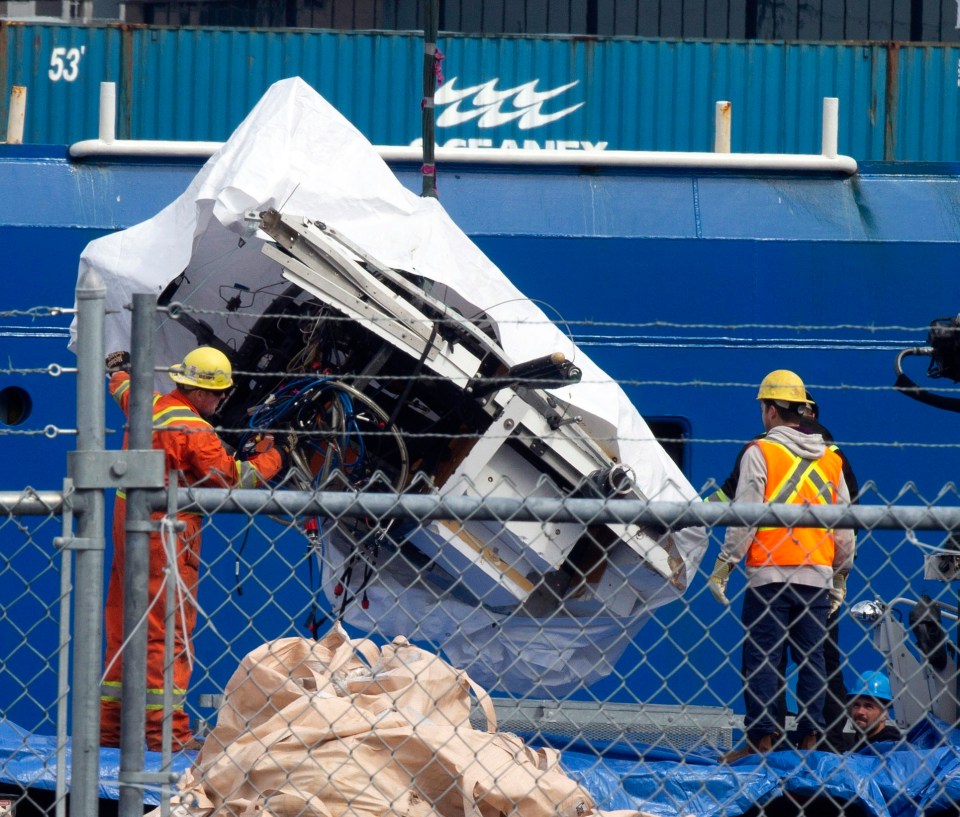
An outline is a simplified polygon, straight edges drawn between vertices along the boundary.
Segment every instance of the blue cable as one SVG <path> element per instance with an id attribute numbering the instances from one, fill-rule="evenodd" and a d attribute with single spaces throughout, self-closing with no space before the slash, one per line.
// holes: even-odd
<path id="1" fill-rule="evenodd" d="M 321 379 L 299 378 L 285 384 L 272 393 L 273 399 L 257 408 L 251 415 L 248 422 L 250 431 L 241 436 L 240 447 L 244 446 L 253 434 L 260 433 L 265 429 L 281 427 L 286 419 L 303 399 L 312 393 L 329 391 L 333 378 L 326 377 Z M 350 476 L 363 472 L 366 456 L 366 447 L 350 395 L 333 387 L 333 392 L 344 418 L 337 439 L 335 453 L 332 446 L 327 446 L 324 455 L 330 458 L 331 471 L 340 468 Z M 343 452 L 349 451 L 353 447 L 357 455 L 352 465 L 343 460 Z M 310 448 L 321 452 L 321 446 L 309 441 Z M 318 486 L 320 474 L 315 474 L 313 482 L 314 486 Z"/>

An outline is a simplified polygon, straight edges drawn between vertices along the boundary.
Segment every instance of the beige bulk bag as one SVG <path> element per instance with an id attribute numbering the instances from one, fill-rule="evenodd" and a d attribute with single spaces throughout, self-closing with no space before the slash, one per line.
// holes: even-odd
<path id="1" fill-rule="evenodd" d="M 184 777 L 176 800 L 178 816 L 223 815 L 278 817 L 491 817 L 581 817 L 595 812 L 589 794 L 561 770 L 557 751 L 532 749 L 514 735 L 474 729 L 470 723 L 472 689 L 487 715 L 489 731 L 497 729 L 491 698 L 464 673 L 401 637 L 381 649 L 367 639 L 350 640 L 339 626 L 320 639 L 286 638 L 264 644 L 245 657 L 228 684 L 217 722 L 200 753 L 194 773 Z"/>

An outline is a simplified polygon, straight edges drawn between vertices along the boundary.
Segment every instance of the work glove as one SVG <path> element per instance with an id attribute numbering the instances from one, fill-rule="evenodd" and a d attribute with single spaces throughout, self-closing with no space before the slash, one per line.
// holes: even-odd
<path id="1" fill-rule="evenodd" d="M 281 466 L 279 471 L 277 477 L 281 478 L 286 474 L 290 467 L 291 463 L 291 453 L 296 446 L 297 442 L 297 435 L 292 434 L 285 434 L 280 437 L 277 449 L 281 456 Z"/>
<path id="2" fill-rule="evenodd" d="M 257 438 L 253 447 L 253 454 L 254 456 L 268 452 L 275 447 L 274 438 L 272 434 L 266 434 Z"/>
<path id="3" fill-rule="evenodd" d="M 296 434 L 283 434 L 276 438 L 272 434 L 258 435 L 258 436 L 248 441 L 243 447 L 243 459 L 250 459 L 271 450 L 276 450 L 281 459 L 280 469 L 273 479 L 280 479 L 287 471 L 291 463 L 291 452 L 296 445 L 297 439 Z"/>
<path id="4" fill-rule="evenodd" d="M 130 352 L 123 350 L 118 350 L 108 354 L 105 359 L 105 369 L 108 374 L 112 374 L 121 371 L 129 371 L 130 365 Z"/>
<path id="5" fill-rule="evenodd" d="M 828 617 L 832 617 L 838 612 L 844 601 L 846 596 L 846 582 L 847 578 L 846 574 L 834 573 L 832 588 L 829 590 L 831 602 Z"/>
<path id="6" fill-rule="evenodd" d="M 243 448 L 245 459 L 253 459 L 270 451 L 276 451 L 280 457 L 280 465 L 276 472 L 271 474 L 268 479 L 275 482 L 283 479 L 289 464 L 289 453 L 285 450 L 283 445 L 279 445 L 272 434 L 258 435 L 246 443 Z"/>
<path id="7" fill-rule="evenodd" d="M 734 566 L 733 563 L 727 561 L 720 557 L 717 560 L 708 581 L 708 586 L 715 599 L 720 603 L 726 606 L 730 603 L 726 595 L 726 590 L 729 578 Z"/>
<path id="8" fill-rule="evenodd" d="M 264 453 L 274 448 L 274 439 L 272 435 L 268 434 L 256 434 L 245 441 L 242 446 L 239 453 L 239 459 L 245 460 L 249 460 L 260 454 Z"/>

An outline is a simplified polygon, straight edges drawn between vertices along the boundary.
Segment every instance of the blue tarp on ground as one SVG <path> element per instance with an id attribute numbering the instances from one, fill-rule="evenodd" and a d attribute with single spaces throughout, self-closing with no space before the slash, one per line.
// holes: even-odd
<path id="1" fill-rule="evenodd" d="M 786 751 L 748 757 L 729 765 L 719 763 L 717 753 L 704 750 L 681 755 L 651 748 L 645 750 L 618 746 L 607 747 L 559 741 L 564 769 L 586 787 L 601 809 L 639 809 L 663 817 L 686 815 L 739 815 L 788 793 L 802 799 L 827 794 L 838 802 L 858 805 L 865 814 L 881 817 L 908 817 L 933 814 L 960 805 L 960 731 L 931 717 L 910 730 L 906 743 L 881 745 L 882 756 Z M 55 780 L 55 737 L 31 735 L 9 722 L 0 722 L 0 782 L 25 788 L 54 789 Z M 101 799 L 118 798 L 119 749 L 101 749 Z M 173 756 L 173 771 L 179 773 L 190 766 L 196 753 L 184 752 Z M 156 771 L 161 767 L 159 753 L 146 752 L 145 770 Z M 145 794 L 146 803 L 157 804 L 158 792 L 149 790 Z"/>
<path id="2" fill-rule="evenodd" d="M 0 720 L 0 783 L 46 790 L 54 790 L 56 778 L 56 737 L 31 734 L 9 721 Z M 100 748 L 100 780 L 99 799 L 119 799 L 118 779 L 120 756 L 119 749 Z M 171 772 L 179 775 L 192 765 L 196 752 L 184 752 L 173 755 Z M 161 767 L 161 753 L 146 752 L 144 770 L 150 772 L 158 772 Z M 159 789 L 146 788 L 144 792 L 144 802 L 153 805 L 159 804 Z M 70 747 L 68 741 L 66 765 L 68 782 L 71 766 Z"/>
<path id="3" fill-rule="evenodd" d="M 684 815 L 739 815 L 789 793 L 800 800 L 829 794 L 837 803 L 848 803 L 875 817 L 909 817 L 932 814 L 960 805 L 960 731 L 930 716 L 911 730 L 906 742 L 877 745 L 881 755 L 843 754 L 823 752 L 779 751 L 762 756 L 754 755 L 728 765 L 719 763 L 717 753 L 705 751 L 675 755 L 650 752 L 631 758 L 624 753 L 604 752 L 602 759 L 586 747 L 572 746 L 562 754 L 564 767 L 589 790 L 602 809 L 640 809 L 664 817 Z"/>

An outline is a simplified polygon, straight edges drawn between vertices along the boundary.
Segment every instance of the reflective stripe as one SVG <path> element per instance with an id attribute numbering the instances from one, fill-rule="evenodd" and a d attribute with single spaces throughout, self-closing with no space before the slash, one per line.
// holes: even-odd
<path id="1" fill-rule="evenodd" d="M 163 689 L 148 689 L 146 696 L 146 709 L 158 709 L 162 708 L 163 702 Z M 183 710 L 186 694 L 186 690 L 174 690 L 171 698 L 173 710 Z"/>
<path id="2" fill-rule="evenodd" d="M 259 472 L 251 462 L 241 461 L 237 461 L 236 465 L 237 471 L 237 484 L 239 488 L 256 488 L 263 482 Z"/>
<path id="3" fill-rule="evenodd" d="M 153 695 L 162 696 L 164 691 L 163 688 L 147 688 L 146 691 L 148 696 Z M 174 697 L 184 698 L 188 692 L 184 689 L 174 688 L 173 691 Z"/>
<path id="4" fill-rule="evenodd" d="M 155 413 L 154 417 L 158 425 L 169 425 L 170 423 L 178 420 L 183 421 L 192 421 L 200 425 L 209 425 L 208 422 L 188 409 L 180 407 L 172 407 L 167 409 L 163 409 Z"/>
<path id="5" fill-rule="evenodd" d="M 111 393 L 112 398 L 120 405 L 123 395 L 130 389 L 130 380 L 128 379 L 120 383 Z"/>
<path id="6" fill-rule="evenodd" d="M 816 492 L 816 497 L 819 504 L 828 504 L 828 494 L 826 493 L 831 486 L 829 481 L 819 468 L 816 466 L 810 469 L 806 477 Z"/>
<path id="7" fill-rule="evenodd" d="M 832 504 L 832 491 L 825 495 L 825 491 L 831 487 L 831 483 L 819 467 L 819 460 L 811 461 L 798 457 L 791 452 L 787 451 L 788 455 L 794 457 L 796 461 L 793 467 L 773 492 L 767 502 L 788 503 L 794 503 L 806 480 L 814 490 L 813 496 L 807 495 L 804 501 L 819 504 Z"/>
<path id="8" fill-rule="evenodd" d="M 760 448 L 765 460 L 769 480 L 765 492 L 764 502 L 784 504 L 834 504 L 836 500 L 836 487 L 841 480 L 842 462 L 835 449 L 827 449 L 819 459 L 811 461 L 798 456 L 784 445 L 768 440 L 761 440 L 756 443 Z M 752 567 L 769 566 L 832 565 L 835 545 L 833 531 L 821 528 L 788 528 L 776 527 L 758 527 L 747 554 L 747 564 Z"/>
<path id="9" fill-rule="evenodd" d="M 116 402 L 120 404 L 124 395 L 130 389 L 131 381 L 129 378 L 121 382 L 111 393 L 111 395 Z M 153 404 L 155 405 L 162 395 L 154 391 L 153 396 Z"/>
<path id="10" fill-rule="evenodd" d="M 780 482 L 769 494 L 768 502 L 790 502 L 802 480 L 806 477 L 807 472 L 816 463 L 804 459 L 787 450 L 787 455 L 792 457 L 794 461 L 792 467 L 784 476 Z"/>
<path id="11" fill-rule="evenodd" d="M 161 710 L 164 708 L 162 703 L 152 704 L 148 702 L 145 706 L 145 710 Z M 178 703 L 174 703 L 171 708 L 174 711 L 181 711 L 185 708 L 183 702 Z M 147 695 L 147 701 L 151 700 L 151 696 Z"/>
<path id="12" fill-rule="evenodd" d="M 177 424 L 182 425 L 189 425 L 208 428 L 212 428 L 211 424 L 186 407 L 180 406 L 175 406 L 158 411 L 154 413 L 153 420 L 155 427 L 164 428 Z"/>
<path id="13" fill-rule="evenodd" d="M 101 691 L 100 700 L 105 702 L 114 703 L 120 703 L 120 698 L 121 686 L 120 682 L 115 682 L 105 681 L 101 683 Z"/>
<path id="14" fill-rule="evenodd" d="M 813 497 L 810 497 L 808 492 L 807 502 L 812 501 L 820 506 L 826 503 L 822 492 L 827 486 L 827 482 L 817 470 L 817 462 L 808 462 L 806 468 L 802 468 L 804 461 L 800 460 L 795 466 L 787 478 L 781 485 L 779 491 L 775 492 L 769 502 L 785 502 L 792 503 L 799 494 L 806 480 L 814 490 Z"/>
<path id="15" fill-rule="evenodd" d="M 120 703 L 122 695 L 122 686 L 120 682 L 102 682 L 100 701 L 111 703 Z M 146 692 L 145 702 L 147 710 L 158 710 L 163 708 L 163 689 L 148 688 Z M 186 690 L 174 689 L 171 699 L 173 710 L 183 710 L 186 696 Z"/>

